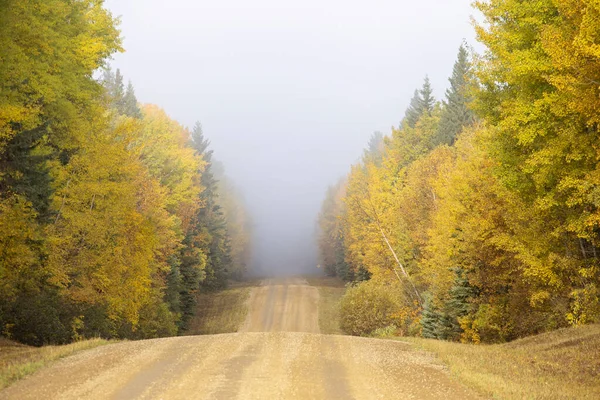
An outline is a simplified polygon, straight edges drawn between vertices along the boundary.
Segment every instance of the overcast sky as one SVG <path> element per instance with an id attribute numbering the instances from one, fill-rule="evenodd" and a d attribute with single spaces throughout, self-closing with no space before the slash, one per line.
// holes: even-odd
<path id="1" fill-rule="evenodd" d="M 414 91 L 428 73 L 438 97 L 443 96 L 458 48 L 463 40 L 475 45 L 473 28 L 470 23 L 471 0 L 362 0 L 305 0 L 301 1 L 267 0 L 250 1 L 246 0 L 107 0 L 106 5 L 114 14 L 123 18 L 121 26 L 126 52 L 115 56 L 113 66 L 120 68 L 125 77 L 133 81 L 139 102 L 159 104 L 172 117 L 189 127 L 200 120 L 218 158 L 243 194 L 255 225 L 255 259 L 258 267 L 268 271 L 298 271 L 314 269 L 316 262 L 316 248 L 313 237 L 316 217 L 327 186 L 346 173 L 357 159 L 373 130 L 388 134 L 392 125 L 397 126 Z"/>

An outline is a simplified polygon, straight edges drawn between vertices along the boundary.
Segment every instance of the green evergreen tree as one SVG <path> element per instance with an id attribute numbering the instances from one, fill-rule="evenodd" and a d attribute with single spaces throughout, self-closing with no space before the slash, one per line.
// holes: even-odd
<path id="1" fill-rule="evenodd" d="M 475 115 L 470 109 L 468 105 L 470 101 L 468 89 L 468 80 L 471 66 L 468 57 L 468 52 L 465 46 L 461 44 L 450 80 L 450 86 L 447 90 L 439 127 L 436 140 L 438 144 L 443 144 L 452 145 L 460 132 L 466 127 L 474 123 L 475 119 Z"/>
<path id="2" fill-rule="evenodd" d="M 125 115 L 136 118 L 142 118 L 142 114 L 140 109 L 138 106 L 138 102 L 135 93 L 133 85 L 131 81 L 129 81 L 122 101 L 122 108 L 121 112 Z"/>
<path id="3" fill-rule="evenodd" d="M 421 101 L 420 112 L 419 117 L 426 113 L 430 115 L 434 108 L 436 101 L 433 95 L 433 90 L 428 76 L 426 76 L 424 82 L 422 89 L 420 91 L 420 97 Z"/>
<path id="4" fill-rule="evenodd" d="M 359 266 L 359 267 L 354 275 L 354 282 L 359 282 L 371 280 L 372 274 L 367 268 L 363 266 Z"/>
<path id="5" fill-rule="evenodd" d="M 57 159 L 62 153 L 47 145 L 45 138 L 48 133 L 47 124 L 43 124 L 33 129 L 24 131 L 10 140 L 5 146 L 4 150 L 0 155 L 0 197 L 7 197 L 15 194 L 20 195 L 30 202 L 36 212 L 38 221 L 43 222 L 48 222 L 50 197 L 53 192 L 47 163 L 50 159 Z M 62 154 L 64 160 L 68 157 L 68 153 Z"/>
<path id="6" fill-rule="evenodd" d="M 142 118 L 142 114 L 138 104 L 133 85 L 131 81 L 129 81 L 126 89 L 123 82 L 124 77 L 118 68 L 114 74 L 109 67 L 104 69 L 101 81 L 109 100 L 110 107 L 116 110 L 118 114 L 136 118 Z"/>
<path id="7" fill-rule="evenodd" d="M 458 341 L 462 332 L 462 329 L 459 322 L 459 318 L 466 316 L 471 310 L 471 304 L 470 300 L 477 295 L 476 289 L 470 284 L 465 272 L 461 267 L 454 268 L 455 276 L 455 280 L 453 285 L 448 292 L 448 297 L 443 303 L 442 309 L 435 308 L 431 299 L 426 300 L 422 317 L 421 322 L 423 330 L 422 333 L 423 337 L 436 339 Z"/>
<path id="8" fill-rule="evenodd" d="M 422 88 L 415 91 L 414 95 L 405 113 L 405 116 L 401 124 L 402 127 L 407 127 L 414 128 L 419 120 L 425 113 L 430 115 L 434 108 L 436 101 L 433 95 L 433 90 L 429 79 L 426 75 Z"/>
<path id="9" fill-rule="evenodd" d="M 422 105 L 423 101 L 421 97 L 421 94 L 419 90 L 415 90 L 414 95 L 405 113 L 405 116 L 400 126 L 414 128 L 422 114 Z"/>
<path id="10" fill-rule="evenodd" d="M 123 76 L 120 71 L 120 69 L 117 69 L 114 76 L 114 81 L 112 89 L 111 97 L 113 100 L 113 107 L 117 109 L 121 114 L 123 109 L 123 100 L 125 93 L 125 89 L 123 80 Z"/>
<path id="11" fill-rule="evenodd" d="M 363 156 L 363 162 L 371 162 L 376 165 L 380 165 L 383 157 L 384 141 L 384 136 L 381 132 L 377 131 L 371 135 L 367 147 L 364 151 Z"/>
<path id="12" fill-rule="evenodd" d="M 426 296 L 424 304 L 424 308 L 421 317 L 422 337 L 427 338 L 436 339 L 438 338 L 441 316 L 439 312 L 433 303 L 430 297 Z"/>
<path id="13" fill-rule="evenodd" d="M 343 240 L 343 232 L 340 232 L 339 238 L 335 244 L 335 275 L 340 278 L 346 281 L 351 281 L 354 279 L 354 275 L 348 264 L 345 260 L 345 248 Z"/>
<path id="14" fill-rule="evenodd" d="M 197 219 L 199 232 L 206 240 L 207 257 L 205 271 L 205 276 L 201 286 L 211 289 L 220 289 L 226 286 L 229 275 L 228 268 L 231 260 L 229 239 L 226 220 L 218 201 L 218 183 L 212 171 L 212 157 L 213 151 L 208 149 L 210 143 L 204 136 L 200 122 L 195 124 L 192 133 L 192 139 L 194 147 L 207 164 L 201 178 L 201 183 L 204 188 L 201 197 L 204 207 L 200 209 Z"/>

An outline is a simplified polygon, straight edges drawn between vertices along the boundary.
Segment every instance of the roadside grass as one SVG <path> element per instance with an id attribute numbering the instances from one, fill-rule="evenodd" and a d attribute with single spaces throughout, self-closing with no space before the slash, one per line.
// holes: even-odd
<path id="1" fill-rule="evenodd" d="M 197 335 L 227 333 L 237 332 L 245 320 L 247 313 L 247 301 L 252 287 L 258 285 L 254 280 L 249 282 L 237 283 L 233 284 L 228 288 L 221 291 L 199 294 L 197 297 L 197 311 L 195 316 L 191 320 L 189 329 L 184 333 L 188 335 Z"/>
<path id="2" fill-rule="evenodd" d="M 563 329 L 518 340 L 506 344 L 490 345 L 477 345 L 456 343 L 427 339 L 402 337 L 402 340 L 412 342 L 417 347 L 435 354 L 458 380 L 485 395 L 497 399 L 591 399 L 600 399 L 600 324 Z"/>
<path id="3" fill-rule="evenodd" d="M 85 340 L 66 345 L 35 347 L 24 345 L 0 337 L 0 390 L 19 380 L 56 360 L 69 356 L 81 351 L 90 349 L 111 343 L 112 342 L 102 339 L 95 339 Z"/>
<path id="4" fill-rule="evenodd" d="M 307 277 L 306 279 L 309 285 L 317 287 L 319 294 L 318 315 L 319 313 L 319 327 L 322 334 L 344 334 L 340 327 L 340 314 L 339 303 L 341 298 L 346 290 L 344 282 L 338 278 L 326 277 Z"/>
<path id="5" fill-rule="evenodd" d="M 477 391 L 487 398 L 513 400 L 531 399 L 560 400 L 570 399 L 595 400 L 600 399 L 600 324 L 562 329 L 513 341 L 509 343 L 492 345 L 484 345 L 465 344 L 412 337 L 397 337 L 384 329 L 376 335 L 382 338 L 400 340 L 412 343 L 415 348 L 435 354 L 440 362 L 445 365 L 456 380 Z M 343 334 L 339 326 L 340 315 L 339 302 L 345 291 L 344 282 L 335 278 L 306 277 L 308 283 L 318 288 L 320 296 L 319 305 L 319 324 L 322 333 Z"/>

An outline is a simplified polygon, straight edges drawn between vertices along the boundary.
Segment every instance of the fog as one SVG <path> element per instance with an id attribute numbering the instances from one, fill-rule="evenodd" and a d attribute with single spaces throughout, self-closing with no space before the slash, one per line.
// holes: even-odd
<path id="1" fill-rule="evenodd" d="M 206 0 L 110 0 L 105 3 L 114 14 L 122 17 L 122 31 L 126 52 L 115 56 L 112 65 L 133 81 L 139 102 L 159 104 L 172 117 L 190 128 L 197 119 L 202 122 L 206 136 L 210 138 L 217 159 L 223 162 L 227 172 L 243 194 L 254 225 L 254 271 L 274 274 L 316 272 L 315 222 L 326 188 L 348 172 L 350 165 L 358 159 L 373 130 L 389 134 L 391 125 L 397 126 L 414 91 L 428 73 L 438 98 L 443 95 L 459 45 L 464 40 L 474 45 L 474 33 L 470 22 L 471 0 L 372 1 L 324 0 L 283 1 L 279 0 Z"/>

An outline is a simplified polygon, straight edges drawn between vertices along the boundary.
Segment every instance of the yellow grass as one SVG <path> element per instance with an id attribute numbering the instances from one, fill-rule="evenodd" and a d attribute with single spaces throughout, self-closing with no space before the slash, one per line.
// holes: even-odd
<path id="1" fill-rule="evenodd" d="M 513 400 L 532 399 L 556 400 L 571 399 L 596 400 L 600 399 L 600 324 L 563 329 L 514 341 L 509 343 L 496 345 L 476 345 L 455 343 L 428 339 L 404 337 L 400 339 L 413 343 L 418 348 L 434 353 L 449 369 L 454 378 L 489 398 Z M 342 333 L 339 327 L 339 300 L 344 292 L 343 282 L 332 278 L 314 278 L 307 278 L 310 285 L 318 287 L 320 293 L 319 312 L 320 329 L 324 333 Z"/>
<path id="2" fill-rule="evenodd" d="M 15 342 L 0 338 L 0 391 L 4 388 L 56 360 L 69 356 L 78 352 L 110 343 L 109 341 L 101 339 L 93 339 L 81 341 L 66 345 L 56 346 L 33 347 L 20 344 Z"/>
<path id="3" fill-rule="evenodd" d="M 201 294 L 197 297 L 198 305 L 196 314 L 190 323 L 190 327 L 185 334 L 194 335 L 228 333 L 237 332 L 247 315 L 247 300 L 253 283 L 249 283 L 237 284 L 227 289 L 217 292 Z"/>
<path id="4" fill-rule="evenodd" d="M 418 347 L 436 354 L 449 368 L 452 375 L 462 382 L 483 394 L 496 399 L 586 399 L 595 400 L 600 399 L 600 325 L 591 325 L 577 328 L 568 328 L 523 339 L 500 345 L 472 345 L 417 338 L 402 338 L 412 342 Z"/>
<path id="5" fill-rule="evenodd" d="M 343 281 L 337 278 L 325 277 L 308 277 L 307 282 L 312 286 L 318 287 L 319 295 L 319 302 L 318 306 L 319 316 L 319 325 L 321 333 L 328 334 L 344 334 L 340 327 L 340 315 L 339 302 L 345 291 L 345 286 Z"/>

